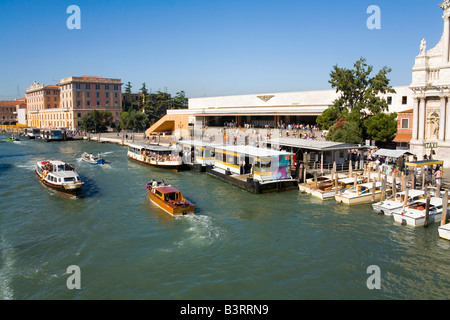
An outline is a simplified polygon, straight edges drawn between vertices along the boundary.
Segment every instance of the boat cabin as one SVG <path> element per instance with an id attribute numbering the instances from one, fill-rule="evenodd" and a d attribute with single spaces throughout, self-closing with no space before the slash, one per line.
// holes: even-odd
<path id="1" fill-rule="evenodd" d="M 166 202 L 174 201 L 175 202 L 184 200 L 184 199 L 181 193 L 176 189 L 172 187 L 158 187 L 153 189 L 153 193 L 157 196 L 162 200 Z"/>

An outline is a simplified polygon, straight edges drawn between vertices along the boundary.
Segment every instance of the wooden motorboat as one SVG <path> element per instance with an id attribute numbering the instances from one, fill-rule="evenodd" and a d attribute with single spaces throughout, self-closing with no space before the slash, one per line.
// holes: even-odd
<path id="1" fill-rule="evenodd" d="M 394 212 L 393 215 L 395 221 L 404 225 L 417 226 L 422 226 L 425 224 L 426 208 L 427 199 L 422 199 L 405 208 L 400 212 Z M 439 197 L 430 197 L 430 204 L 428 221 L 429 223 L 433 222 L 440 221 L 442 215 L 443 205 L 443 199 Z"/>
<path id="2" fill-rule="evenodd" d="M 349 188 L 335 196 L 335 200 L 344 204 L 351 205 L 359 204 L 370 203 L 374 200 L 375 201 L 380 201 L 382 196 L 382 189 L 381 191 L 382 183 L 380 182 L 376 182 L 375 189 L 375 194 L 373 194 L 373 183 L 371 182 L 369 183 L 364 183 L 352 188 Z M 386 188 L 386 195 L 391 192 L 391 188 Z"/>
<path id="3" fill-rule="evenodd" d="M 305 183 L 299 184 L 299 191 L 303 193 L 311 194 L 312 189 L 316 189 L 316 182 L 312 179 L 308 179 Z M 318 177 L 317 180 L 317 188 L 321 187 L 330 186 L 331 186 L 333 182 L 331 181 L 329 177 Z"/>
<path id="4" fill-rule="evenodd" d="M 184 198 L 181 192 L 175 188 L 171 186 L 167 186 L 163 184 L 157 182 L 153 182 L 144 186 L 152 202 L 154 203 L 162 209 L 173 216 L 181 216 L 186 215 L 193 214 L 195 209 L 195 205 L 191 202 Z"/>
<path id="5" fill-rule="evenodd" d="M 402 211 L 404 206 L 408 206 L 419 200 L 424 199 L 425 195 L 425 192 L 421 190 L 417 190 L 413 189 L 413 190 L 398 192 L 396 194 L 389 197 L 384 201 L 379 202 L 372 204 L 373 209 L 377 212 L 381 214 L 391 216 L 395 212 Z M 406 196 L 407 198 L 405 202 Z"/>
<path id="6" fill-rule="evenodd" d="M 176 150 L 169 147 L 154 145 L 130 144 L 128 150 L 127 155 L 130 159 L 146 164 L 159 167 L 180 170 L 183 166 L 182 158 L 178 155 L 176 155 Z"/>
<path id="7" fill-rule="evenodd" d="M 81 157 L 83 161 L 87 162 L 93 165 L 99 165 L 104 164 L 104 160 L 101 156 L 100 154 L 96 155 L 87 153 L 88 152 L 84 152 Z"/>
<path id="8" fill-rule="evenodd" d="M 35 173 L 40 182 L 46 187 L 70 197 L 78 197 L 81 193 L 84 182 L 82 182 L 73 165 L 57 160 L 47 160 L 45 161 L 38 161 L 36 164 Z"/>
<path id="9" fill-rule="evenodd" d="M 335 183 L 330 184 L 328 183 L 322 183 L 324 184 L 319 184 L 317 188 L 311 190 L 311 195 L 320 199 L 324 200 L 331 199 L 335 198 L 336 192 Z M 354 187 L 355 179 L 353 178 L 343 178 L 338 180 L 338 184 L 337 193 L 342 192 L 348 188 Z M 357 178 L 357 184 L 360 184 L 364 182 L 364 179 L 360 178 Z"/>
<path id="10" fill-rule="evenodd" d="M 440 238 L 448 240 L 450 240 L 450 223 L 439 227 L 438 230 Z"/>

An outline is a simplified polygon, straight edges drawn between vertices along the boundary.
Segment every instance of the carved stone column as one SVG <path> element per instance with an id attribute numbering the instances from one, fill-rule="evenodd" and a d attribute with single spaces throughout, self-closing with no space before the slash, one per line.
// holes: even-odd
<path id="1" fill-rule="evenodd" d="M 412 140 L 417 140 L 418 138 L 418 124 L 419 114 L 419 98 L 414 98 L 413 109 L 413 121 L 412 125 L 413 131 L 412 136 Z"/>
<path id="2" fill-rule="evenodd" d="M 418 139 L 419 139 L 422 144 L 425 138 L 426 124 L 426 98 L 424 97 L 420 99 L 419 109 L 418 128 Z"/>
<path id="3" fill-rule="evenodd" d="M 447 97 L 441 97 L 440 115 L 439 118 L 439 141 L 445 141 L 445 133 L 447 129 L 446 127 L 447 109 Z"/>

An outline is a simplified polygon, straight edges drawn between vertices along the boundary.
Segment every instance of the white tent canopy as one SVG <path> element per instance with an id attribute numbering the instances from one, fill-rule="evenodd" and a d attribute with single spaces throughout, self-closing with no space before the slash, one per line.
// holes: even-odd
<path id="1" fill-rule="evenodd" d="M 408 150 L 402 150 L 384 149 L 380 149 L 374 153 L 374 155 L 379 156 L 383 156 L 395 158 L 398 158 L 404 155 L 414 155 Z"/>

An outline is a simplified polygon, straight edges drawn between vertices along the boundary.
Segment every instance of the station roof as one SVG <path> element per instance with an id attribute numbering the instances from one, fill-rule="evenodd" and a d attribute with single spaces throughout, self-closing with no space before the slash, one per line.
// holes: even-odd
<path id="1" fill-rule="evenodd" d="M 280 151 L 264 148 L 259 148 L 251 146 L 239 145 L 228 145 L 226 146 L 215 146 L 216 151 L 217 150 L 223 150 L 228 152 L 232 152 L 240 154 L 243 154 L 255 157 L 268 157 L 279 156 L 292 155 L 292 153 Z"/>
<path id="2" fill-rule="evenodd" d="M 295 138 L 279 138 L 273 139 L 267 141 L 272 144 L 277 144 L 282 146 L 299 148 L 302 149 L 306 149 L 322 151 L 344 150 L 355 149 L 367 148 L 369 146 L 361 145 L 327 141 L 311 140 Z"/>

